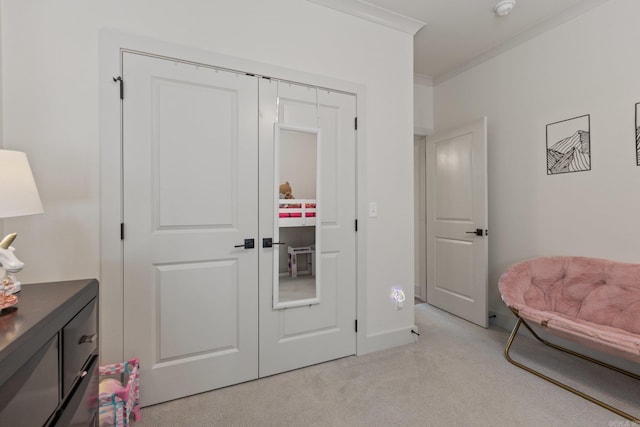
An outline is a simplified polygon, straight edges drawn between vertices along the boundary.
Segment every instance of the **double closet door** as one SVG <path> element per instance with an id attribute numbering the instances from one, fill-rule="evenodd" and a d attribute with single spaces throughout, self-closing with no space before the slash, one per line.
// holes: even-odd
<path id="1" fill-rule="evenodd" d="M 356 278 L 355 119 L 355 96 L 146 55 L 123 52 L 122 66 L 125 95 L 122 103 L 124 262 L 124 356 L 141 358 L 141 401 L 149 405 L 353 354 L 355 350 Z M 289 181 L 292 194 L 280 195 L 279 185 Z"/>

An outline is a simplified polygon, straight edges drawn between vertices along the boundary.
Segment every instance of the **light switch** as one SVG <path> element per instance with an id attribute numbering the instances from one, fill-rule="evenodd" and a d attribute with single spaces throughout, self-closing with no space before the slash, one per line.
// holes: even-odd
<path id="1" fill-rule="evenodd" d="M 370 202 L 369 204 L 368 215 L 370 218 L 374 218 L 378 216 L 378 209 L 377 202 Z"/>

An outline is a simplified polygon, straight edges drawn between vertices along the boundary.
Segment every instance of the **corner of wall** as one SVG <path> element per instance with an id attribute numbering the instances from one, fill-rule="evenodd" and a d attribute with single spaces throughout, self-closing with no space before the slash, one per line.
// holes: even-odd
<path id="1" fill-rule="evenodd" d="M 417 74 L 414 75 L 413 105 L 414 105 L 414 135 L 426 136 L 433 133 L 434 115 L 434 91 L 432 79 L 428 76 Z"/>
<path id="2" fill-rule="evenodd" d="M 504 312 L 490 310 L 489 313 L 490 320 L 490 324 L 509 331 L 512 330 L 516 322 L 516 318 L 510 313 L 502 313 Z"/>

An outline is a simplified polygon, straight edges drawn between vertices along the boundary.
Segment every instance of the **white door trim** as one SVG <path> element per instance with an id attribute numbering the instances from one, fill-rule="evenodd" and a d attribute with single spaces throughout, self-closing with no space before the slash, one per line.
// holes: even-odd
<path id="1" fill-rule="evenodd" d="M 357 166 L 357 176 L 356 193 L 358 222 L 357 249 L 357 307 L 358 329 L 356 346 L 358 355 L 368 353 L 367 337 L 366 250 L 366 203 L 358 195 L 367 195 L 366 178 L 366 132 L 362 124 L 366 123 L 366 89 L 364 85 L 215 53 L 209 51 L 103 28 L 99 34 L 100 148 L 100 302 L 100 352 L 102 363 L 121 361 L 123 357 L 123 294 L 124 290 L 123 271 L 123 245 L 120 236 L 120 226 L 123 217 L 122 208 L 121 104 L 119 97 L 119 83 L 112 80 L 121 74 L 121 56 L 123 49 L 170 58 L 177 58 L 195 63 L 266 76 L 307 85 L 355 94 L 357 98 L 358 127 L 356 160 Z M 126 98 L 126 82 L 124 82 L 124 95 Z"/>
<path id="2" fill-rule="evenodd" d="M 426 285 L 427 281 L 426 254 L 426 206 L 427 202 L 426 191 L 426 136 L 422 135 L 414 135 L 414 208 L 415 216 L 414 220 L 415 224 L 415 270 L 414 274 L 415 278 L 415 296 L 425 302 L 427 301 L 427 292 Z"/>

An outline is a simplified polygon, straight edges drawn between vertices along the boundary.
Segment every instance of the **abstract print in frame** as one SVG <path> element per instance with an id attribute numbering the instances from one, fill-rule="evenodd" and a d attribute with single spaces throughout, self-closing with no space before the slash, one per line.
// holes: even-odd
<path id="1" fill-rule="evenodd" d="M 573 172 L 587 171 L 591 170 L 590 131 L 590 115 L 584 115 L 573 118 L 549 124 L 546 127 L 547 169 L 547 174 L 550 175 Z"/>
<path id="2" fill-rule="evenodd" d="M 636 103 L 635 106 L 635 128 L 636 150 L 636 165 L 640 167 L 640 114 L 639 107 L 640 103 Z"/>

